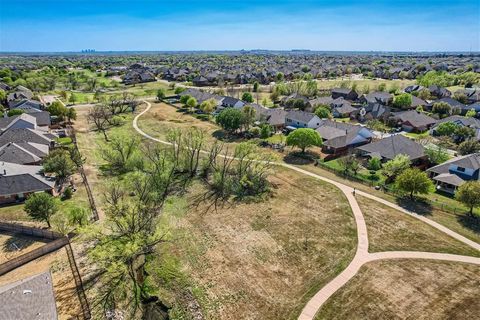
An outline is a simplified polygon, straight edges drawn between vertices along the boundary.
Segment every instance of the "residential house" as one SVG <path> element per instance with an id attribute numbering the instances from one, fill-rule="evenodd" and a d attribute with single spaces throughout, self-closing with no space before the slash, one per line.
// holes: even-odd
<path id="1" fill-rule="evenodd" d="M 336 118 L 341 118 L 350 117 L 353 113 L 357 111 L 357 109 L 353 107 L 352 106 L 350 102 L 345 100 L 342 96 L 332 101 L 331 105 L 332 109 L 332 115 Z"/>
<path id="2" fill-rule="evenodd" d="M 396 121 L 397 125 L 402 127 L 402 129 L 408 132 L 422 132 L 427 130 L 436 123 L 437 120 L 421 112 L 414 110 L 410 110 L 408 111 L 404 111 L 400 112 L 392 113 L 392 117 L 394 121 Z"/>
<path id="3" fill-rule="evenodd" d="M 324 141 L 322 148 L 322 151 L 336 156 L 346 153 L 350 149 L 371 142 L 373 134 L 370 130 L 363 126 L 329 120 L 323 120 L 320 125 L 316 130 L 320 135 Z"/>
<path id="4" fill-rule="evenodd" d="M 468 105 L 466 105 L 462 107 L 461 114 L 465 115 L 468 111 L 473 110 L 476 112 L 476 116 L 479 117 L 480 113 L 480 102 L 478 102 Z"/>
<path id="5" fill-rule="evenodd" d="M 437 85 L 432 85 L 428 87 L 428 91 L 429 90 L 431 95 L 440 99 L 442 98 L 449 97 L 453 94 L 450 91 L 445 88 L 441 87 Z"/>
<path id="6" fill-rule="evenodd" d="M 466 117 L 458 115 L 454 115 L 438 120 L 436 123 L 431 129 L 431 134 L 435 136 L 436 130 L 440 124 L 447 122 L 451 122 L 457 125 L 457 126 L 468 127 L 474 130 L 475 132 L 475 138 L 480 141 L 480 120 L 472 117 Z"/>
<path id="7" fill-rule="evenodd" d="M 411 86 L 407 86 L 404 90 L 405 93 L 411 93 L 420 91 L 424 89 L 424 87 L 419 85 L 409 85 Z"/>
<path id="8" fill-rule="evenodd" d="M 476 180 L 476 181 L 480 180 L 480 153 L 467 155 L 453 158 L 443 163 L 428 169 L 427 171 L 435 182 L 437 189 L 451 194 L 455 193 L 458 187 L 468 181 Z"/>
<path id="9" fill-rule="evenodd" d="M 253 103 L 248 105 L 255 109 L 256 115 L 256 121 L 268 124 L 278 130 L 282 129 L 285 125 L 285 117 L 288 112 L 281 108 L 267 108 L 257 104 Z"/>
<path id="10" fill-rule="evenodd" d="M 4 285 L 0 287 L 0 301 L 3 301 L 0 305 L 0 319 L 58 319 L 56 307 L 55 296 L 50 270 L 42 273 L 35 275 Z"/>
<path id="11" fill-rule="evenodd" d="M 393 95 L 389 93 L 385 92 L 373 92 L 361 96 L 359 100 L 363 104 L 377 104 L 375 103 L 381 104 L 386 106 L 391 104 L 393 100 Z"/>
<path id="12" fill-rule="evenodd" d="M 358 98 L 358 94 L 355 90 L 346 88 L 335 88 L 333 89 L 332 90 L 331 95 L 333 99 L 342 98 L 346 100 L 354 101 Z"/>
<path id="13" fill-rule="evenodd" d="M 32 152 L 27 150 L 32 148 L 25 148 L 21 146 L 26 143 L 19 144 L 10 142 L 0 147 L 0 162 L 6 162 L 18 164 L 29 165 L 36 165 L 41 164 L 42 158 L 36 154 L 43 152 L 39 149 L 35 148 L 35 145 L 31 146 L 39 151 L 37 152 Z"/>
<path id="14" fill-rule="evenodd" d="M 296 100 L 302 100 L 306 108 L 311 108 L 310 102 L 308 98 L 304 96 L 297 93 L 294 93 L 290 95 L 285 97 L 281 100 L 281 104 L 284 106 L 286 106 L 291 107 L 290 102 Z"/>
<path id="15" fill-rule="evenodd" d="M 373 119 L 379 120 L 383 122 L 391 116 L 391 108 L 378 103 L 370 104 L 360 108 L 357 108 L 357 111 L 352 115 L 360 121 L 364 121 L 375 120 Z"/>
<path id="16" fill-rule="evenodd" d="M 331 103 L 335 100 L 331 97 L 327 96 L 323 97 L 318 97 L 314 99 L 309 100 L 309 105 L 313 107 L 311 108 L 315 108 L 317 106 L 331 106 Z"/>
<path id="17" fill-rule="evenodd" d="M 28 114 L 24 113 L 22 114 L 10 117 L 6 117 L 0 118 L 0 134 L 8 130 L 13 129 L 31 129 L 36 130 L 37 128 L 36 118 Z"/>
<path id="18" fill-rule="evenodd" d="M 7 100 L 10 106 L 10 101 L 14 101 L 27 99 L 28 100 L 32 99 L 33 95 L 33 92 L 29 89 L 23 86 L 20 85 L 15 88 L 14 92 L 9 93 L 7 96 Z"/>
<path id="19" fill-rule="evenodd" d="M 360 156 L 372 158 L 376 157 L 385 162 L 386 161 L 394 159 L 397 155 L 402 154 L 408 156 L 413 165 L 417 166 L 421 166 L 425 165 L 427 161 L 427 157 L 423 146 L 416 142 L 400 134 L 396 134 L 382 139 L 356 148 L 357 152 Z"/>
<path id="20" fill-rule="evenodd" d="M 43 104 L 41 102 L 34 100 L 25 99 L 21 100 L 14 100 L 9 102 L 9 108 L 12 109 L 18 109 L 22 110 L 32 108 L 36 109 L 40 112 L 43 108 Z"/>
<path id="21" fill-rule="evenodd" d="M 221 106 L 224 108 L 232 107 L 233 108 L 242 108 L 246 103 L 243 101 L 239 99 L 232 97 L 228 96 L 224 96 L 221 100 Z"/>
<path id="22" fill-rule="evenodd" d="M 413 109 L 417 109 L 415 108 L 420 107 L 424 108 L 429 104 L 424 100 L 419 98 L 413 95 L 412 96 L 412 101 L 411 108 Z"/>
<path id="23" fill-rule="evenodd" d="M 16 143 L 31 143 L 48 146 L 50 148 L 54 148 L 56 136 L 52 134 L 48 133 L 42 131 L 29 128 L 10 128 L 0 133 L 0 146 L 4 145 L 11 142 Z"/>
<path id="24" fill-rule="evenodd" d="M 196 86 L 207 86 L 211 85 L 211 83 L 206 77 L 202 76 L 198 76 L 193 79 L 192 80 L 193 85 Z"/>
<path id="25" fill-rule="evenodd" d="M 56 195 L 55 184 L 55 179 L 47 177 L 43 175 L 43 166 L 27 165 L 5 162 L 0 162 L 0 203 L 11 203 L 25 200 L 32 193 L 45 191 Z"/>
<path id="26" fill-rule="evenodd" d="M 429 109 L 432 109 L 434 105 L 434 104 L 442 102 L 448 104 L 452 109 L 453 110 L 463 110 L 465 107 L 465 105 L 454 99 L 450 97 L 446 97 L 439 99 L 431 102 L 431 103 L 427 105 Z"/>
<path id="27" fill-rule="evenodd" d="M 311 128 L 315 129 L 319 127 L 322 120 L 317 116 L 315 114 L 297 110 L 292 110 L 287 113 L 285 117 L 285 125 L 296 128 Z"/>

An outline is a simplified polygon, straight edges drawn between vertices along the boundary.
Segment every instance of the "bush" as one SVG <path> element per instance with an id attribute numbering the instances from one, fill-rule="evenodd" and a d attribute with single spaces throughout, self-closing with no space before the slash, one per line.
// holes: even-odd
<path id="1" fill-rule="evenodd" d="M 111 122 L 113 126 L 121 126 L 124 122 L 124 118 L 121 116 L 120 116 L 117 115 L 112 117 Z"/>
<path id="2" fill-rule="evenodd" d="M 67 187 L 64 191 L 63 196 L 64 199 L 71 199 L 73 195 L 73 191 L 71 187 Z"/>

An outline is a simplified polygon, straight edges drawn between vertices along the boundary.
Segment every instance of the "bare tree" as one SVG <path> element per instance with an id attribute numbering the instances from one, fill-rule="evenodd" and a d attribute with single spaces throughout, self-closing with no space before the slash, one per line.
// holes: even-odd
<path id="1" fill-rule="evenodd" d="M 111 122 L 112 115 L 110 111 L 102 105 L 95 105 L 94 107 L 89 110 L 87 117 L 87 121 L 94 124 L 96 129 L 97 130 L 102 132 L 106 141 L 109 142 L 108 137 L 106 133 L 106 131 Z"/>

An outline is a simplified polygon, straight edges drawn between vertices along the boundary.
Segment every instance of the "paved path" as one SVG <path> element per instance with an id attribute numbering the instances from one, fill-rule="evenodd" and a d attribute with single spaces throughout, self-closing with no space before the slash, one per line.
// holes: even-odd
<path id="1" fill-rule="evenodd" d="M 351 207 L 354 218 L 356 223 L 358 244 L 355 256 L 348 266 L 342 272 L 323 287 L 311 298 L 302 311 L 298 319 L 301 320 L 313 320 L 316 314 L 323 304 L 338 290 L 357 274 L 362 265 L 368 262 L 387 259 L 427 259 L 459 262 L 480 265 L 480 258 L 459 255 L 425 252 L 397 251 L 373 253 L 368 253 L 368 238 L 367 229 L 364 217 L 353 193 L 353 188 L 349 186 L 289 164 L 275 162 L 273 164 L 287 168 L 334 185 L 344 193 Z M 399 206 L 381 198 L 372 195 L 362 191 L 356 190 L 356 194 L 358 194 L 396 209 L 420 220 L 464 243 L 480 251 L 480 244 L 470 240 L 451 230 L 425 217 L 409 211 Z M 151 140 L 164 144 L 171 145 L 169 142 L 150 136 L 138 127 L 138 119 L 151 108 L 151 104 L 145 100 L 147 108 L 137 115 L 133 121 L 133 126 L 136 131 L 143 136 Z"/>

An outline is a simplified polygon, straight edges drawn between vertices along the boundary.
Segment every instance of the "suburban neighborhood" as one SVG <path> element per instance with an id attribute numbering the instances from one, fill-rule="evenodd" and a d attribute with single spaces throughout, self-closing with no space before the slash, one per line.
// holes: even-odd
<path id="1" fill-rule="evenodd" d="M 231 319 L 298 320 L 341 319 L 480 319 L 480 71 L 478 6 L 467 1 L 433 4 L 427 1 L 373 2 L 240 2 L 192 1 L 165 3 L 140 0 L 134 5 L 124 0 L 94 3 L 88 0 L 0 2 L 0 320 L 28 319 L 183 320 Z"/>

